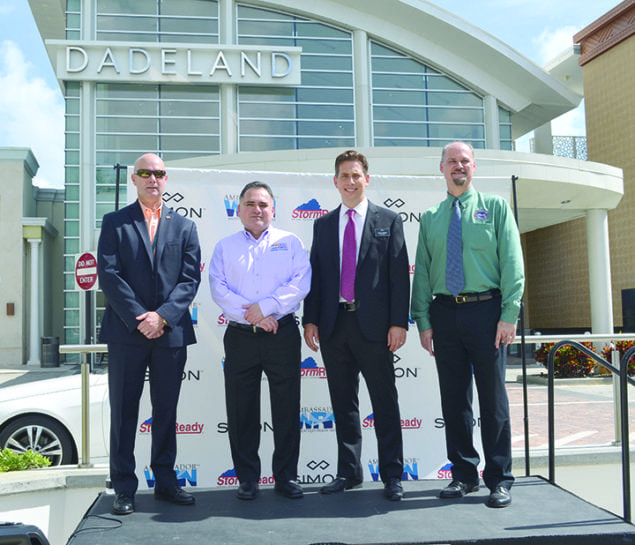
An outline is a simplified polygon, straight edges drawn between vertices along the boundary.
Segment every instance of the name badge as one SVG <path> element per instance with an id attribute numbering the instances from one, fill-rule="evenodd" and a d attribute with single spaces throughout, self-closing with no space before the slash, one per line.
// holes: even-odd
<path id="1" fill-rule="evenodd" d="M 375 236 L 378 237 L 389 237 L 390 235 L 390 229 L 388 228 L 379 228 L 375 230 Z"/>

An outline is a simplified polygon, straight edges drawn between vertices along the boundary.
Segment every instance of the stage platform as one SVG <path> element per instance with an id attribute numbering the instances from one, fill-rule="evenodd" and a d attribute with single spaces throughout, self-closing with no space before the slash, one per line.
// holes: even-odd
<path id="1" fill-rule="evenodd" d="M 232 489 L 191 489 L 198 502 L 193 506 L 181 507 L 154 500 L 151 492 L 139 493 L 136 498 L 136 513 L 118 518 L 110 513 L 114 496 L 100 493 L 67 545 L 171 545 L 175 544 L 230 545 L 280 545 L 345 544 L 349 545 L 426 544 L 456 544 L 499 545 L 506 544 L 593 545 L 635 544 L 635 527 L 615 515 L 588 503 L 539 477 L 518 478 L 512 490 L 513 504 L 506 509 L 492 509 L 485 506 L 489 491 L 482 489 L 459 500 L 441 500 L 437 492 L 446 482 L 426 480 L 404 482 L 405 498 L 400 502 L 389 502 L 383 496 L 381 483 L 365 483 L 364 487 L 332 496 L 321 495 L 316 486 L 305 486 L 305 498 L 292 501 L 275 493 L 272 487 L 263 487 L 258 498 L 252 501 L 238 501 Z"/>

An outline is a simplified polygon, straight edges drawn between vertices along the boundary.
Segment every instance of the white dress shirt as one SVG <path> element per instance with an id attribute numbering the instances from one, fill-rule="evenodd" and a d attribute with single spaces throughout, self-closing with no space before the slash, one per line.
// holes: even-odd
<path id="1" fill-rule="evenodd" d="M 302 301 L 310 290 L 311 272 L 308 254 L 301 241 L 295 234 L 274 228 L 270 226 L 257 240 L 246 230 L 240 231 L 219 241 L 214 250 L 209 269 L 209 279 L 212 298 L 221 308 L 227 319 L 246 324 L 243 305 L 258 303 L 264 317 L 271 315 L 277 319 L 298 310 Z"/>

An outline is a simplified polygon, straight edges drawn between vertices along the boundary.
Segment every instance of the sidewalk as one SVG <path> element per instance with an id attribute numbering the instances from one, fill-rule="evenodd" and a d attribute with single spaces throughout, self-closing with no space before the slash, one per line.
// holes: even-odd
<path id="1" fill-rule="evenodd" d="M 33 365 L 4 365 L 0 366 L 0 387 L 20 384 L 44 379 L 48 379 L 63 376 L 78 374 L 81 372 L 80 365 L 67 365 L 63 364 L 58 367 L 45 368 Z"/>

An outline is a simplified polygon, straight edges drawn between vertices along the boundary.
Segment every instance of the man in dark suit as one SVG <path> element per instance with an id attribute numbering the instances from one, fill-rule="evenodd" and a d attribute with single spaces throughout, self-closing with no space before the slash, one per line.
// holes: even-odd
<path id="1" fill-rule="evenodd" d="M 176 454 L 176 411 L 188 345 L 196 342 L 189 309 L 200 283 L 200 248 L 195 224 L 162 204 L 162 196 L 167 180 L 164 163 L 156 154 L 145 154 L 136 161 L 132 177 L 139 199 L 124 209 L 104 215 L 98 247 L 98 273 L 100 286 L 107 300 L 100 332 L 100 341 L 108 344 L 111 421 L 110 434 L 110 478 L 116 494 L 112 513 L 123 515 L 134 512 L 134 498 L 138 485 L 135 469 L 134 447 L 140 399 L 148 369 L 152 410 L 152 433 L 151 466 L 155 479 L 154 495 L 156 499 L 183 505 L 194 504 L 194 497 L 179 487 L 174 469 Z"/>
<path id="2" fill-rule="evenodd" d="M 402 499 L 403 449 L 400 417 L 392 354 L 405 343 L 408 324 L 409 290 L 409 266 L 401 218 L 394 213 L 371 203 L 366 199 L 365 190 L 369 183 L 368 164 L 365 156 L 351 149 L 338 156 L 335 162 L 334 182 L 341 195 L 342 205 L 315 221 L 310 259 L 312 268 L 311 290 L 304 303 L 304 337 L 308 347 L 315 351 L 321 348 L 335 420 L 338 449 L 337 479 L 320 489 L 323 494 L 331 494 L 362 486 L 363 470 L 360 459 L 362 441 L 358 395 L 360 371 L 365 380 L 373 409 L 378 447 L 379 469 L 386 497 L 394 502 Z"/>

